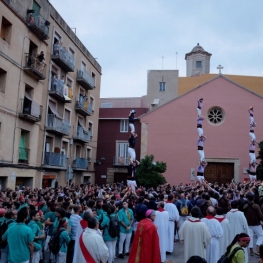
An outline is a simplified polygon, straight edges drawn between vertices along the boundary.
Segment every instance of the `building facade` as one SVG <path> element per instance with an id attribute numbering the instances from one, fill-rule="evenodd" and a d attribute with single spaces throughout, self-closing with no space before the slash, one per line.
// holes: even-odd
<path id="1" fill-rule="evenodd" d="M 1 125 L 0 134 L 0 182 L 3 187 L 27 186 L 34 187 L 41 187 L 54 186 L 56 180 L 63 185 L 70 180 L 77 184 L 87 181 L 94 182 L 94 168 L 93 161 L 96 155 L 97 143 L 98 116 L 101 73 L 101 67 L 50 3 L 46 0 L 26 0 L 14 1 L 1 0 L 0 5 L 0 21 L 1 25 L 0 44 L 0 118 Z"/>
<path id="2" fill-rule="evenodd" d="M 145 107 L 145 101 L 140 98 L 130 98 L 106 99 L 102 98 L 100 103 L 99 118 L 98 144 L 97 159 L 95 164 L 96 176 L 96 183 L 101 185 L 103 184 L 120 182 L 126 180 L 127 172 L 127 166 L 129 165 L 128 152 L 128 141 L 130 134 L 130 129 L 128 120 L 128 116 L 131 109 L 136 110 L 136 116 L 142 115 L 149 110 Z M 135 150 L 137 159 L 140 160 L 141 125 L 138 119 L 135 123 L 135 131 L 138 135 Z"/>

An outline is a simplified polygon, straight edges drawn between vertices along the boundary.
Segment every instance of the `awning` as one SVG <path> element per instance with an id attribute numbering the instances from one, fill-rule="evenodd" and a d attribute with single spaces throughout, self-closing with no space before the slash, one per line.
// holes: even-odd
<path id="1" fill-rule="evenodd" d="M 54 104 L 53 106 L 50 102 L 49 105 L 48 104 L 50 111 L 51 109 L 51 111 L 57 118 L 62 119 L 63 119 L 58 113 L 55 107 L 54 108 Z"/>
<path id="2" fill-rule="evenodd" d="M 82 118 L 78 118 L 78 123 L 80 127 L 82 127 L 84 132 L 87 133 L 88 133 L 88 129 L 85 127 L 84 120 Z"/>
<path id="3" fill-rule="evenodd" d="M 56 179 L 56 175 L 43 175 L 43 178 L 41 179 Z"/>
<path id="4" fill-rule="evenodd" d="M 30 95 L 26 90 L 24 96 L 25 97 L 29 100 L 32 101 L 32 99 Z"/>

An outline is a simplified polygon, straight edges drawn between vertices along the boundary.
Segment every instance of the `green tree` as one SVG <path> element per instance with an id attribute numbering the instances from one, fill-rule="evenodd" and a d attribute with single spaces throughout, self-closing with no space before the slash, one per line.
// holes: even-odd
<path id="1" fill-rule="evenodd" d="M 258 156 L 255 158 L 260 160 L 260 161 L 256 171 L 257 177 L 259 180 L 263 180 L 263 142 L 262 140 L 259 144 L 259 149 Z"/>
<path id="2" fill-rule="evenodd" d="M 161 184 L 167 183 L 165 177 L 161 174 L 166 171 L 166 163 L 162 162 L 154 162 L 154 157 L 155 156 L 151 155 L 150 156 L 146 155 L 144 159 L 141 160 L 140 165 L 137 169 L 137 182 L 138 186 L 155 187 Z"/>

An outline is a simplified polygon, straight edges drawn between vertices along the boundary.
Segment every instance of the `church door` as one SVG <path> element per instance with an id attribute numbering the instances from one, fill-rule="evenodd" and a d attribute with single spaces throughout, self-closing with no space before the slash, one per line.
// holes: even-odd
<path id="1" fill-rule="evenodd" d="M 218 182 L 219 183 L 226 183 L 231 181 L 234 177 L 234 163 L 223 163 L 209 162 L 206 168 L 205 169 L 205 180 L 209 182 L 210 183 Z"/>

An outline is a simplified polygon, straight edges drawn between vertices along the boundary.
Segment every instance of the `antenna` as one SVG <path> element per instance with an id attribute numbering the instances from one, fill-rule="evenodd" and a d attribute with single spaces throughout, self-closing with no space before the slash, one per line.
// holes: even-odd
<path id="1" fill-rule="evenodd" d="M 174 53 L 176 54 L 176 71 L 177 69 L 177 58 L 178 52 Z"/>

